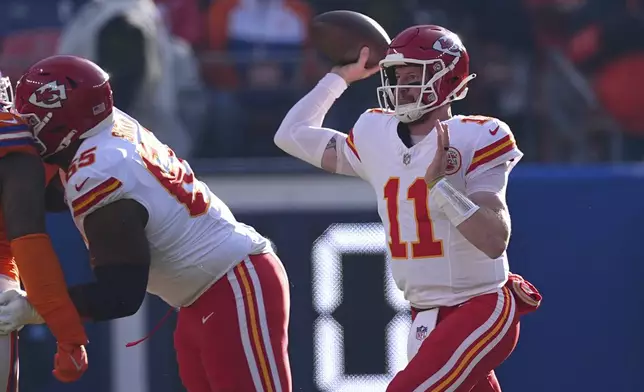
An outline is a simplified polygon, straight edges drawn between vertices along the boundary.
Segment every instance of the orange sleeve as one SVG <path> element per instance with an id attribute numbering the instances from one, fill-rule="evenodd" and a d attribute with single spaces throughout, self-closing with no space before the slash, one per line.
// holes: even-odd
<path id="1" fill-rule="evenodd" d="M 11 249 L 17 265 L 19 272 L 30 302 L 45 321 L 58 342 L 73 344 L 87 344 L 88 340 L 79 315 L 68 294 L 63 272 L 48 235 L 44 234 L 33 234 L 14 239 L 11 243 Z"/>

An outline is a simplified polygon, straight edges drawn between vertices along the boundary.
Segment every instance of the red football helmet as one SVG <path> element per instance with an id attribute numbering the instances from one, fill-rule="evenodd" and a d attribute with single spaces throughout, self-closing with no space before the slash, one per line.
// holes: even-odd
<path id="1" fill-rule="evenodd" d="M 11 108 L 13 100 L 13 95 L 12 86 L 9 77 L 3 76 L 1 71 L 0 73 L 0 110 L 7 111 Z"/>
<path id="2" fill-rule="evenodd" d="M 49 57 L 34 64 L 17 82 L 14 110 L 31 125 L 42 156 L 47 157 L 66 148 L 74 141 L 89 136 L 94 129 L 104 121 L 110 121 L 113 110 L 113 98 L 108 74 L 93 62 L 79 57 L 58 55 Z"/>
<path id="3" fill-rule="evenodd" d="M 380 61 L 382 86 L 378 90 L 378 97 L 381 108 L 393 110 L 399 120 L 406 123 L 418 120 L 426 113 L 451 102 L 465 98 L 467 91 L 467 83 L 477 76 L 469 73 L 469 56 L 459 37 L 452 32 L 440 26 L 428 25 L 420 25 L 408 28 L 399 34 L 392 40 L 385 58 Z M 421 83 L 398 85 L 395 71 L 396 67 L 403 65 L 418 65 L 422 67 L 422 76 Z M 398 104 L 398 89 L 421 89 L 416 103 Z"/>

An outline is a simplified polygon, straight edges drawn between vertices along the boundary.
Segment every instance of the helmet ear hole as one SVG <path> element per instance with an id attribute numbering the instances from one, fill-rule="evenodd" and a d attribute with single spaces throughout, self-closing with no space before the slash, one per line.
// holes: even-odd
<path id="1" fill-rule="evenodd" d="M 74 80 L 69 77 L 65 77 L 68 82 L 69 83 L 71 88 L 76 88 L 78 85 L 75 80 Z"/>
<path id="2" fill-rule="evenodd" d="M 66 131 L 67 127 L 63 125 L 59 125 L 55 127 L 54 126 L 51 130 L 50 128 L 50 132 L 55 133 L 61 133 Z"/>

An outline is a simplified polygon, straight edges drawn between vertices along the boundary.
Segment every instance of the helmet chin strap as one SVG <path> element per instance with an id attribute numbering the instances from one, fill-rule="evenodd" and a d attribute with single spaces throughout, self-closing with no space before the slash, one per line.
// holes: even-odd
<path id="1" fill-rule="evenodd" d="M 425 110 L 418 108 L 418 106 L 415 102 L 410 104 L 400 105 L 396 105 L 394 116 L 400 121 L 404 123 L 410 123 L 416 121 L 422 117 L 426 113 L 434 109 L 434 107 L 425 109 Z"/>
<path id="2" fill-rule="evenodd" d="M 65 136 L 57 148 L 52 155 L 65 149 L 71 144 L 72 140 L 74 137 L 78 132 L 77 130 L 73 129 Z"/>
<path id="3" fill-rule="evenodd" d="M 79 130 L 73 129 L 63 138 L 55 150 L 51 152 L 47 151 L 43 154 L 41 154 L 44 159 L 59 152 L 69 147 L 75 137 L 78 133 Z M 79 139 L 84 139 L 97 134 L 106 129 L 106 125 L 111 125 L 114 120 L 113 112 L 98 124 L 80 136 Z M 44 143 L 42 143 L 38 137 L 38 135 L 44 126 L 48 123 L 51 118 L 51 112 L 45 118 L 45 120 L 39 123 L 35 128 L 34 136 L 39 144 L 44 149 Z"/>

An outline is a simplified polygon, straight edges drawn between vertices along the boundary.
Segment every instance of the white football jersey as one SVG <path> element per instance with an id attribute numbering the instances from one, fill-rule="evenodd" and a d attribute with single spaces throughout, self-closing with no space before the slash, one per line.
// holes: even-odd
<path id="1" fill-rule="evenodd" d="M 271 251 L 270 242 L 259 234 L 251 227 L 237 221 L 227 206 L 202 182 L 195 177 L 188 163 L 176 157 L 171 150 L 134 119 L 115 109 L 113 121 L 109 121 L 83 142 L 70 166 L 65 187 L 66 198 L 78 229 L 85 239 L 83 220 L 87 216 L 99 208 L 120 199 L 134 199 L 147 209 L 149 217 L 145 230 L 150 245 L 151 263 L 147 292 L 157 295 L 173 307 L 188 306 L 230 269 L 248 255 Z"/>
<path id="2" fill-rule="evenodd" d="M 434 157 L 437 146 L 437 133 L 433 132 L 409 149 L 402 141 L 397 132 L 399 121 L 389 113 L 374 109 L 366 112 L 358 120 L 347 138 L 346 157 L 356 173 L 372 185 L 378 197 L 378 211 L 387 235 L 392 274 L 398 286 L 413 306 L 420 308 L 456 305 L 478 295 L 492 292 L 506 283 L 509 270 L 507 258 L 505 254 L 494 261 L 467 241 L 439 208 L 432 206 L 428 199 L 428 189 L 424 180 L 426 169 Z M 447 178 L 455 188 L 468 195 L 468 182 L 485 171 L 506 162 L 510 171 L 523 155 L 518 149 L 509 127 L 498 119 L 480 116 L 456 116 L 445 122 L 449 126 L 450 142 Z"/>

